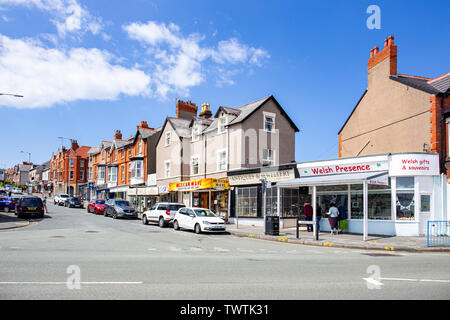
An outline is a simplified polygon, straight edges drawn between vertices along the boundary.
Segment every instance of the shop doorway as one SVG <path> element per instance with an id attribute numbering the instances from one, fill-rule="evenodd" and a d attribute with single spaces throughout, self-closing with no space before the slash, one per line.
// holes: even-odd
<path id="1" fill-rule="evenodd" d="M 427 228 L 428 220 L 430 219 L 431 215 L 431 194 L 421 194 L 420 197 L 420 202 L 419 223 L 419 236 L 423 236 L 427 235 Z"/>

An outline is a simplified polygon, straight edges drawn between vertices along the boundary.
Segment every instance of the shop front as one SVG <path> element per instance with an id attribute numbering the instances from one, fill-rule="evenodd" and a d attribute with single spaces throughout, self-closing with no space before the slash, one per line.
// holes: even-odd
<path id="1" fill-rule="evenodd" d="M 301 187 L 307 187 L 313 208 L 315 218 L 320 208 L 322 215 L 319 226 L 321 231 L 330 231 L 330 224 L 325 215 L 331 205 L 336 206 L 340 213 L 342 231 L 352 233 L 362 234 L 364 239 L 369 235 L 416 236 L 425 235 L 427 230 L 427 221 L 431 219 L 441 220 L 445 218 L 444 205 L 445 194 L 439 174 L 439 154 L 417 153 L 400 153 L 312 162 L 296 164 L 301 177 L 294 179 L 277 183 L 276 190 L 295 190 Z M 277 214 L 282 215 L 280 207 Z"/>
<path id="2" fill-rule="evenodd" d="M 169 184 L 169 193 L 181 193 L 181 199 L 186 206 L 208 208 L 214 211 L 219 216 L 227 220 L 228 218 L 228 197 L 229 183 L 228 179 L 223 179 L 208 178 L 204 179 L 200 179 L 187 181 L 175 182 Z"/>
<path id="3" fill-rule="evenodd" d="M 128 194 L 128 198 L 131 204 L 135 207 L 137 211 L 141 213 L 147 210 L 156 203 L 160 199 L 158 191 L 158 187 L 154 186 L 143 186 L 141 187 L 137 187 L 131 188 Z"/>
<path id="4" fill-rule="evenodd" d="M 264 211 L 263 192 L 261 180 L 265 179 L 268 183 L 268 187 L 266 190 L 266 215 L 278 215 L 277 192 L 276 183 L 279 182 L 293 179 L 298 177 L 296 163 L 267 167 L 262 167 L 230 171 L 227 173 L 230 185 L 230 201 L 229 210 L 230 222 L 245 225 L 264 226 Z M 281 202 L 280 215 L 281 225 L 285 227 L 291 225 L 293 226 L 298 216 L 302 214 L 304 208 L 298 204 L 307 201 L 308 197 L 307 188 L 297 188 L 293 189 L 286 189 L 281 191 Z"/>

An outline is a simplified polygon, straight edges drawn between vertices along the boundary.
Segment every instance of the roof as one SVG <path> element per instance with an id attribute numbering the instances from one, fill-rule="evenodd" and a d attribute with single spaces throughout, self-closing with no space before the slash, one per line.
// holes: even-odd
<path id="1" fill-rule="evenodd" d="M 434 79 L 428 81 L 429 84 L 443 93 L 449 93 L 450 91 L 450 72 L 448 72 L 448 73 Z"/>
<path id="2" fill-rule="evenodd" d="M 88 157 L 88 153 L 91 148 L 92 147 L 86 146 L 83 146 L 79 147 L 76 151 L 76 155 L 82 157 L 82 158 L 86 158 Z"/>
<path id="3" fill-rule="evenodd" d="M 429 80 L 430 79 L 411 76 L 403 75 L 390 75 L 389 77 L 390 79 L 401 83 L 406 85 L 417 89 L 431 94 L 437 94 L 441 93 L 437 88 L 429 84 Z"/>
<path id="4" fill-rule="evenodd" d="M 88 150 L 88 154 L 95 154 L 100 153 L 101 149 L 101 147 L 91 147 L 89 151 Z"/>
<path id="5" fill-rule="evenodd" d="M 160 129 L 160 133 L 163 131 L 163 130 L 169 121 L 176 133 L 180 138 L 189 138 L 191 137 L 191 133 L 190 124 L 192 120 L 183 119 L 181 118 L 167 117 L 163 125 Z M 156 141 L 155 145 L 159 145 L 158 144 L 162 134 L 160 134 L 159 135 Z"/>

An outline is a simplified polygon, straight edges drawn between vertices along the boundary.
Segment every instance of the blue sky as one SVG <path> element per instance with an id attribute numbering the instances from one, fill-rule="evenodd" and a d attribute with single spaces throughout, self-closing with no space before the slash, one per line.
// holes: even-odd
<path id="1" fill-rule="evenodd" d="M 38 163 L 45 161 L 62 145 L 59 136 L 78 140 L 80 145 L 97 146 L 103 140 L 111 140 L 116 129 L 121 129 L 124 138 L 132 137 L 139 122 L 145 119 L 153 128 L 162 125 L 166 116 L 174 116 L 176 99 L 191 100 L 199 105 L 208 101 L 214 113 L 220 105 L 237 107 L 272 93 L 301 130 L 296 136 L 296 161 L 334 158 L 338 156 L 338 132 L 367 86 L 367 62 L 371 48 L 377 45 L 382 48 L 384 39 L 392 34 L 398 47 L 398 73 L 434 77 L 449 72 L 450 1 L 197 1 L 97 0 L 93 1 L 71 0 L 0 0 L 0 92 L 24 94 L 25 98 L 0 97 L 0 167 L 8 167 L 29 158 L 19 150 L 30 152 L 32 161 Z M 365 12 L 370 4 L 381 8 L 381 29 L 367 29 L 366 21 L 370 15 Z"/>

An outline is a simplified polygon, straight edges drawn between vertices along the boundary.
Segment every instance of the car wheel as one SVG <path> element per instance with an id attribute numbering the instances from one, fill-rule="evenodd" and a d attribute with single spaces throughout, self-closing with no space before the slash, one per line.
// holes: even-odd
<path id="1" fill-rule="evenodd" d="M 148 221 L 146 215 L 143 215 L 142 219 L 142 223 L 145 225 L 149 224 L 148 223 Z"/>
<path id="2" fill-rule="evenodd" d="M 194 228 L 196 234 L 200 234 L 201 232 L 201 228 L 199 224 L 197 223 Z"/>
<path id="3" fill-rule="evenodd" d="M 180 230 L 180 228 L 177 220 L 175 220 L 173 224 L 175 230 Z"/>
<path id="4" fill-rule="evenodd" d="M 159 222 L 159 226 L 160 228 L 164 228 L 165 226 L 165 222 L 163 217 L 160 217 Z"/>
<path id="5" fill-rule="evenodd" d="M 117 213 L 115 210 L 112 215 L 113 220 L 114 219 L 117 219 Z"/>

